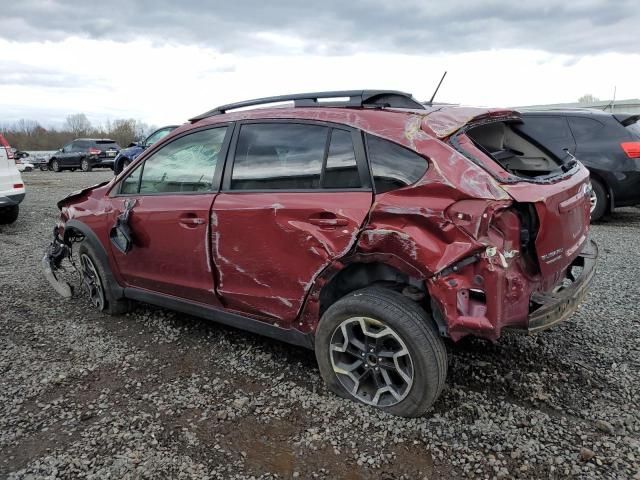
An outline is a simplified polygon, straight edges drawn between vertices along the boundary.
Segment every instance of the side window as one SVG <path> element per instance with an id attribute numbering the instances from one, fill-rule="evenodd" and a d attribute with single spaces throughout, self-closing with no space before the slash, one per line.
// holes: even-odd
<path id="1" fill-rule="evenodd" d="M 128 175 L 122 182 L 120 188 L 120 194 L 137 194 L 139 186 L 140 175 L 142 171 L 142 167 L 138 166 L 135 170 Z"/>
<path id="2" fill-rule="evenodd" d="M 604 125 L 598 121 L 592 119 L 580 117 L 569 117 L 568 119 L 572 131 L 577 142 L 584 142 L 592 140 L 602 132 Z"/>
<path id="3" fill-rule="evenodd" d="M 216 165 L 219 160 L 219 154 L 223 144 L 227 128 L 223 127 L 201 131 L 181 137 L 164 146 L 144 161 L 143 165 L 132 172 L 122 182 L 120 193 L 129 194 L 134 193 L 147 194 L 190 192 L 202 192 L 211 191 L 214 173 Z M 135 177 L 141 175 L 139 182 Z"/>
<path id="4" fill-rule="evenodd" d="M 148 147 L 159 141 L 161 139 L 168 135 L 173 129 L 164 129 L 155 132 L 146 139 L 144 144 Z"/>
<path id="5" fill-rule="evenodd" d="M 368 156 L 371 167 L 376 193 L 382 193 L 409 185 L 417 181 L 426 173 L 428 166 L 427 160 L 408 149 L 379 137 L 366 134 Z"/>
<path id="6" fill-rule="evenodd" d="M 276 190 L 287 189 L 314 189 L 319 188 L 322 167 L 328 132 L 328 127 L 306 124 L 268 123 L 264 124 L 248 124 L 242 125 L 238 138 L 231 179 L 231 189 L 240 190 L 272 189 Z"/>
<path id="7" fill-rule="evenodd" d="M 72 141 L 71 143 L 64 145 L 61 150 L 63 153 L 67 153 L 71 152 L 72 147 L 73 143 Z"/>
<path id="8" fill-rule="evenodd" d="M 329 149 L 322 181 L 323 188 L 359 188 L 361 184 L 357 166 L 356 159 L 352 137 L 349 131 L 337 129 L 332 129 Z"/>
<path id="9" fill-rule="evenodd" d="M 74 144 L 73 151 L 76 152 L 84 152 L 91 146 L 92 146 L 93 142 L 85 141 L 75 141 Z"/>

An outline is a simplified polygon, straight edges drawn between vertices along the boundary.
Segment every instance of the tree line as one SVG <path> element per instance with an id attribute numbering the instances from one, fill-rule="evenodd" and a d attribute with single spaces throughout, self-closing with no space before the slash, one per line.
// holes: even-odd
<path id="1" fill-rule="evenodd" d="M 114 140 L 123 148 L 136 141 L 141 141 L 153 128 L 138 120 L 132 119 L 119 119 L 112 121 L 108 121 L 101 125 L 95 127 L 83 113 L 68 115 L 62 128 L 45 128 L 36 121 L 32 120 L 22 119 L 12 124 L 0 125 L 0 131 L 11 146 L 20 150 L 57 150 L 74 139 L 83 137 L 94 138 L 108 138 Z"/>

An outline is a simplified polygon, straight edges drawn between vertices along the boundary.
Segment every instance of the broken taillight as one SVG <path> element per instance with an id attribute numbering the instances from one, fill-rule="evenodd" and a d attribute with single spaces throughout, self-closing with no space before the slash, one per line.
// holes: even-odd
<path id="1" fill-rule="evenodd" d="M 625 153 L 629 158 L 640 158 L 640 142 L 624 142 L 620 144 L 621 147 Z"/>

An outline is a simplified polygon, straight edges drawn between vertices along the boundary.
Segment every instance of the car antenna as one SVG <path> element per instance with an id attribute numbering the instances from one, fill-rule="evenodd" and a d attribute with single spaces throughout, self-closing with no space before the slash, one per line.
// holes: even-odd
<path id="1" fill-rule="evenodd" d="M 431 98 L 428 103 L 429 106 L 432 106 L 433 104 L 434 99 L 444 79 L 447 74 L 447 71 L 445 71 L 438 84 Z"/>

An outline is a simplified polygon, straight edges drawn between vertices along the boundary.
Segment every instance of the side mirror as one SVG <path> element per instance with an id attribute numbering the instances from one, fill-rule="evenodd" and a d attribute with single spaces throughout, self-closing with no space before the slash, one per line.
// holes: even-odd
<path id="1" fill-rule="evenodd" d="M 141 146 L 140 142 L 131 142 L 128 146 L 127 148 L 138 146 Z"/>

